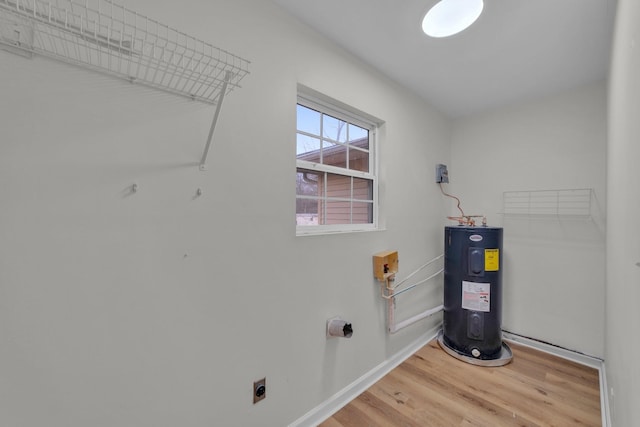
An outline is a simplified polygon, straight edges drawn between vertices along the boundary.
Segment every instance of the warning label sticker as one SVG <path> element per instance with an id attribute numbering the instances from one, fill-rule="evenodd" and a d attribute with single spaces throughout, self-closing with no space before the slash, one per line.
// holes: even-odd
<path id="1" fill-rule="evenodd" d="M 462 284 L 462 308 L 464 309 L 483 312 L 490 312 L 490 283 L 482 283 L 463 281 Z"/>
<path id="2" fill-rule="evenodd" d="M 485 249 L 485 271 L 499 271 L 499 249 Z"/>

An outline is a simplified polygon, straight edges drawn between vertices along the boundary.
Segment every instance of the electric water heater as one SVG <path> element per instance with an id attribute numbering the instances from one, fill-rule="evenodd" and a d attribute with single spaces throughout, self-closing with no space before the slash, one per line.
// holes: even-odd
<path id="1" fill-rule="evenodd" d="M 444 300 L 443 329 L 438 339 L 443 349 L 453 356 L 473 364 L 488 366 L 499 366 L 508 363 L 512 357 L 511 349 L 502 341 L 501 321 L 502 317 L 502 251 L 503 229 L 497 227 L 477 226 L 449 226 L 445 228 L 444 245 Z"/>

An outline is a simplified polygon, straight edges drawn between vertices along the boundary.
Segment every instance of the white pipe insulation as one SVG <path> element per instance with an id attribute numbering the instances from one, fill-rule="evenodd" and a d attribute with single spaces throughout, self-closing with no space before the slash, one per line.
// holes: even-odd
<path id="1" fill-rule="evenodd" d="M 428 310 L 427 310 L 412 317 L 406 320 L 400 322 L 396 324 L 390 322 L 389 327 L 389 332 L 393 334 L 399 330 L 404 328 L 416 322 L 439 312 L 444 309 L 444 305 L 440 305 L 436 307 Z M 392 303 L 390 300 L 389 302 L 391 305 Z"/>
<path id="2" fill-rule="evenodd" d="M 416 283 L 401 290 L 395 290 L 398 288 L 411 277 L 427 266 L 442 258 L 445 255 L 440 255 L 419 268 L 403 280 L 393 286 L 389 286 L 389 281 L 394 281 L 395 277 L 390 278 L 387 282 L 386 290 L 387 292 L 385 296 L 385 287 L 382 288 L 382 296 L 387 300 L 387 326 L 388 332 L 392 334 L 423 319 L 431 316 L 443 310 L 444 306 L 442 305 L 429 309 L 410 318 L 397 323 L 395 317 L 395 298 L 401 294 L 429 281 L 439 275 L 443 273 L 444 269 L 440 269 L 435 273 L 426 278 Z"/>

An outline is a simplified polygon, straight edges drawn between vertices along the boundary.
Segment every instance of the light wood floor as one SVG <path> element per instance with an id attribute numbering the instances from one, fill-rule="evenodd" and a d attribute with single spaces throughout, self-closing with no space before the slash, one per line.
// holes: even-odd
<path id="1" fill-rule="evenodd" d="M 488 427 L 511 426 L 601 426 L 599 387 L 599 374 L 597 370 L 520 345 L 509 343 L 514 355 L 513 362 L 503 367 L 479 367 L 457 360 L 441 350 L 436 340 L 433 340 L 321 425 L 321 427 L 351 427 L 382 426 L 396 427 L 455 426 L 484 426 Z"/>

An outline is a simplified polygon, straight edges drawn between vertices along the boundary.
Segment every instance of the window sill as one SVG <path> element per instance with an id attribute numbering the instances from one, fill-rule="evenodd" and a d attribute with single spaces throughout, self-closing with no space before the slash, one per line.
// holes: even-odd
<path id="1" fill-rule="evenodd" d="M 323 235 L 341 234 L 362 233 L 369 232 L 386 231 L 386 228 L 374 227 L 374 226 L 363 228 L 339 228 L 329 227 L 325 228 L 320 226 L 314 226 L 310 227 L 296 227 L 296 237 L 314 236 Z"/>

